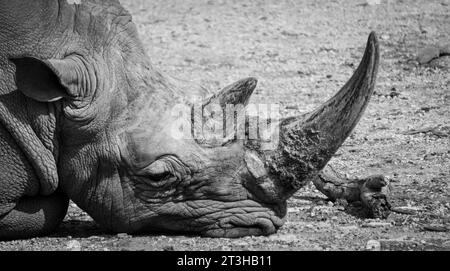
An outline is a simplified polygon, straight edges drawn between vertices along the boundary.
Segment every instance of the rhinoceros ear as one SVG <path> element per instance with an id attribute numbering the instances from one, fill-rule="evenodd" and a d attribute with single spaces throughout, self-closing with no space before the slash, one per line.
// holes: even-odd
<path id="1" fill-rule="evenodd" d="M 57 101 L 63 98 L 70 97 L 70 84 L 75 80 L 75 76 L 70 76 L 70 74 L 74 74 L 73 70 L 69 66 L 64 64 L 64 60 L 42 60 L 32 57 L 22 57 L 18 58 L 13 58 L 9 59 L 16 65 L 15 78 L 16 86 L 25 96 L 41 102 L 52 102 Z"/>
<path id="2" fill-rule="evenodd" d="M 227 86 L 214 95 L 205 102 L 204 105 L 205 106 L 209 104 L 218 104 L 222 107 L 224 107 L 228 104 L 236 105 L 239 104 L 247 105 L 251 95 L 253 92 L 257 84 L 257 79 L 252 77 L 242 79 L 238 81 Z"/>
<path id="3" fill-rule="evenodd" d="M 194 111 L 193 125 L 194 137 L 197 143 L 207 146 L 219 146 L 235 140 L 237 138 L 243 138 L 244 126 L 240 125 L 246 123 L 241 121 L 245 116 L 245 109 L 257 84 L 257 79 L 250 77 L 238 81 L 227 86 L 217 93 L 205 101 L 202 105 L 202 110 Z M 202 113 L 201 118 L 195 112 Z"/>

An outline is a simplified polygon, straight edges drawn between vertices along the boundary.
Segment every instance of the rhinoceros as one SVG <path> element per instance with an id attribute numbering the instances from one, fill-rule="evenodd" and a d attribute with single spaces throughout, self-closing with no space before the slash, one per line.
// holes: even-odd
<path id="1" fill-rule="evenodd" d="M 276 232 L 286 220 L 287 200 L 300 188 L 312 181 L 318 189 L 332 200 L 361 201 L 372 216 L 385 216 L 389 206 L 384 189 L 387 181 L 381 175 L 356 180 L 343 178 L 328 167 L 328 162 L 357 124 L 373 93 L 379 60 L 379 49 L 375 33 L 370 33 L 362 61 L 352 77 L 337 94 L 311 113 L 278 120 L 278 143 L 272 148 L 263 148 L 261 141 L 239 137 L 232 133 L 219 141 L 198 140 L 191 132 L 182 137 L 171 136 L 173 123 L 181 117 L 170 113 L 179 104 L 194 108 L 194 100 L 203 109 L 212 103 L 223 109 L 226 105 L 247 105 L 257 82 L 255 78 L 244 78 L 215 93 L 163 74 L 151 64 L 130 14 L 117 1 L 89 0 L 0 0 L 0 239 L 15 239 L 46 235 L 54 231 L 65 217 L 70 199 L 91 216 L 101 227 L 110 232 L 192 234 L 211 237 L 237 237 L 249 235 L 268 235 Z M 191 113 L 180 118 L 194 126 Z M 245 106 L 236 108 L 241 114 Z M 206 115 L 201 121 L 209 121 Z"/>

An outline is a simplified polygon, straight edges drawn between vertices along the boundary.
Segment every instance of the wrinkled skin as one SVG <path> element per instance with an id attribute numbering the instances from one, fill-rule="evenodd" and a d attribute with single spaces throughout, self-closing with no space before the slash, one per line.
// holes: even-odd
<path id="1" fill-rule="evenodd" d="M 344 101 L 340 107 L 333 100 L 311 115 L 282 121 L 280 146 L 274 150 L 263 150 L 258 142 L 232 137 L 219 142 L 200 142 L 190 133 L 181 139 L 173 138 L 173 124 L 181 120 L 171 112 L 175 105 L 182 104 L 190 107 L 194 97 L 203 99 L 206 104 L 247 104 L 257 80 L 251 78 L 241 80 L 209 98 L 210 93 L 202 88 L 179 82 L 164 76 L 152 66 L 139 39 L 130 15 L 115 1 L 82 0 L 80 4 L 68 4 L 74 1 L 0 1 L 0 61 L 0 239 L 22 238 L 45 234 L 54 230 L 64 217 L 69 197 L 102 226 L 114 232 L 166 232 L 198 234 L 215 237 L 235 237 L 249 235 L 267 235 L 275 232 L 284 223 L 287 199 L 299 188 L 318 174 L 355 126 L 373 90 L 378 56 L 375 36 L 371 36 L 361 70 L 337 98 Z M 328 126 L 335 121 L 323 115 L 331 110 L 345 115 L 338 134 Z M 189 114 L 181 117 L 182 122 L 192 122 Z M 317 136 L 315 140 L 308 139 L 311 132 Z"/>

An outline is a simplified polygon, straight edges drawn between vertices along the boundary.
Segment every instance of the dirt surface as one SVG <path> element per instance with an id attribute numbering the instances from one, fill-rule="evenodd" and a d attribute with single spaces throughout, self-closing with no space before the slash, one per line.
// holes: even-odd
<path id="1" fill-rule="evenodd" d="M 130 236 L 125 234 L 113 235 L 103 231 L 83 212 L 72 203 L 68 214 L 58 232 L 48 237 L 0 243 L 0 250 L 342 250 L 450 250 L 450 56 L 444 56 L 426 65 L 419 65 L 415 58 L 421 50 L 431 45 L 450 44 L 450 0 L 423 1 L 375 0 L 333 1 L 259 0 L 238 1 L 212 0 L 162 0 L 154 1 L 122 0 L 123 5 L 130 10 L 153 63 L 168 74 L 187 80 L 193 80 L 211 89 L 216 89 L 243 77 L 254 76 L 260 80 L 252 103 L 280 102 L 284 115 L 293 115 L 311 110 L 336 92 L 349 78 L 359 63 L 369 31 L 375 30 L 379 36 L 381 48 L 381 61 L 375 94 L 360 123 L 330 163 L 337 170 L 350 176 L 360 177 L 379 173 L 388 176 L 392 190 L 391 201 L 393 207 L 402 207 L 385 221 L 363 219 L 354 212 L 357 207 L 329 202 L 311 185 L 300 190 L 290 201 L 287 222 L 278 233 L 267 237 L 250 237 L 235 239 L 216 239 L 180 236 Z"/>

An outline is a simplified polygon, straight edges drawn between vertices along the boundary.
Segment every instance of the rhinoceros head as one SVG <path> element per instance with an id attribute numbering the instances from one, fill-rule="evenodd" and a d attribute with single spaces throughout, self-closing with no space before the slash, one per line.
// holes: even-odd
<path id="1" fill-rule="evenodd" d="M 32 1 L 34 5 L 42 5 L 41 13 L 30 15 L 46 22 L 26 31 L 29 39 L 41 38 L 32 49 L 23 50 L 11 58 L 16 67 L 15 77 L 17 88 L 26 96 L 37 101 L 52 104 L 57 112 L 54 128 L 58 149 L 56 156 L 60 186 L 76 203 L 104 227 L 120 232 L 160 231 L 198 233 L 208 236 L 221 237 L 268 234 L 275 232 L 283 223 L 286 212 L 286 200 L 314 174 L 323 168 L 357 123 L 368 102 L 373 90 L 378 61 L 378 47 L 375 35 L 371 33 L 362 63 L 347 84 L 332 98 L 313 112 L 302 116 L 278 120 L 277 143 L 270 148 L 264 147 L 265 142 L 249 137 L 252 115 L 239 124 L 235 117 L 245 115 L 245 108 L 256 85 L 256 80 L 252 78 L 243 79 L 210 96 L 206 96 L 204 91 L 168 79 L 152 66 L 138 37 L 130 16 L 117 2 L 90 1 L 82 0 L 77 4 L 70 4 L 65 1 Z M 225 128 L 211 137 L 205 136 L 204 130 L 212 126 Z M 230 118 L 235 125 L 233 129 L 214 124 L 222 121 L 229 124 Z M 227 109 L 230 104 L 234 110 L 230 115 Z M 190 98 L 196 95 L 201 96 L 196 100 Z"/>

